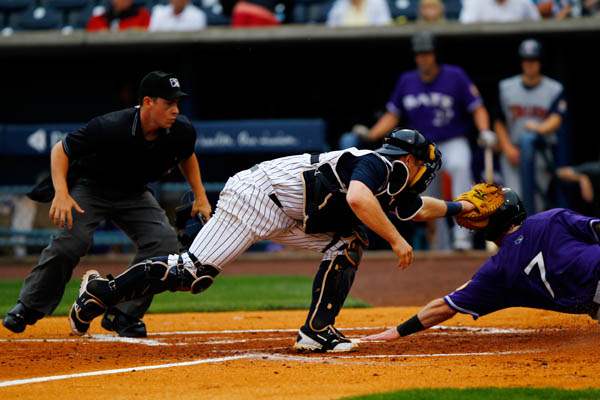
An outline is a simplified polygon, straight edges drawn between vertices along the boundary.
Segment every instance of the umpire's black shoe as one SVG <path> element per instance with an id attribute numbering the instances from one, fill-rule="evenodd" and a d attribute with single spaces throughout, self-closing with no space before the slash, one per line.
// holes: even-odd
<path id="1" fill-rule="evenodd" d="M 101 278 L 100 274 L 94 270 L 89 270 L 84 275 L 80 287 L 79 296 L 72 306 L 69 314 L 69 318 L 71 329 L 73 333 L 80 336 L 85 334 L 88 331 L 91 321 L 95 318 L 104 313 L 106 307 L 102 301 L 96 296 L 93 293 L 93 289 L 90 284 L 93 281 Z"/>
<path id="2" fill-rule="evenodd" d="M 112 307 L 106 311 L 101 323 L 102 327 L 107 330 L 116 332 L 119 336 L 123 337 L 140 338 L 147 337 L 147 332 L 145 324 L 142 320 L 127 314 L 114 307 Z"/>
<path id="3" fill-rule="evenodd" d="M 299 351 L 322 352 L 347 352 L 355 350 L 357 348 L 357 344 L 339 334 L 337 330 L 329 326 L 325 331 L 316 332 L 304 326 L 298 331 L 298 335 L 293 348 Z"/>
<path id="4" fill-rule="evenodd" d="M 10 311 L 8 311 L 3 320 L 3 326 L 7 329 L 15 333 L 22 333 L 25 329 L 27 325 L 32 325 L 44 316 L 43 313 L 29 308 L 19 301 Z"/>

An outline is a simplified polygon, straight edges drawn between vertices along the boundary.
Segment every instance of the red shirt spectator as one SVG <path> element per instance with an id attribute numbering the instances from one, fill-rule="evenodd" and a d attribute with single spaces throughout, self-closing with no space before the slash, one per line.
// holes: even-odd
<path id="1" fill-rule="evenodd" d="M 112 6 L 99 15 L 93 15 L 89 20 L 86 27 L 86 31 L 120 30 L 135 29 L 146 30 L 150 22 L 150 12 L 144 7 L 135 6 L 132 0 L 112 0 Z"/>

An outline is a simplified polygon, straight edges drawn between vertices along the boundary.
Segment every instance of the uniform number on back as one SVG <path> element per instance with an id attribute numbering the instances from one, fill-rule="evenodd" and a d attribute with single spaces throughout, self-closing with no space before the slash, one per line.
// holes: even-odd
<path id="1" fill-rule="evenodd" d="M 540 276 L 542 281 L 549 292 L 554 299 L 555 295 L 549 283 L 546 279 L 546 271 L 545 264 L 542 252 L 539 252 L 530 262 L 524 270 L 525 274 L 529 275 L 534 267 L 538 266 L 540 271 Z"/>

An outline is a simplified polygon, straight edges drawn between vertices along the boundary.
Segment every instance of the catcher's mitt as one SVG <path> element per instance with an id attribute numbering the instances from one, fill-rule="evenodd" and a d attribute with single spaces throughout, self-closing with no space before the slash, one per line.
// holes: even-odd
<path id="1" fill-rule="evenodd" d="M 477 230 L 485 228 L 488 224 L 490 215 L 494 213 L 504 202 L 504 195 L 501 185 L 484 183 L 475 184 L 469 191 L 463 193 L 456 198 L 455 201 L 463 200 L 469 202 L 475 206 L 475 210 L 459 214 L 456 218 L 456 222 L 460 225 L 468 229 Z"/>

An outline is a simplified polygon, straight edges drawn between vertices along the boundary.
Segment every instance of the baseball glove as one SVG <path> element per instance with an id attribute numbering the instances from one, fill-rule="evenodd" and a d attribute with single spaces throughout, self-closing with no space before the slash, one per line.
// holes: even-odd
<path id="1" fill-rule="evenodd" d="M 469 191 L 463 193 L 456 198 L 455 201 L 463 200 L 469 202 L 475 206 L 475 210 L 459 214 L 456 218 L 456 222 L 460 225 L 468 229 L 477 230 L 485 228 L 488 224 L 490 215 L 494 213 L 504 202 L 504 194 L 500 185 L 484 183 L 475 184 Z"/>

